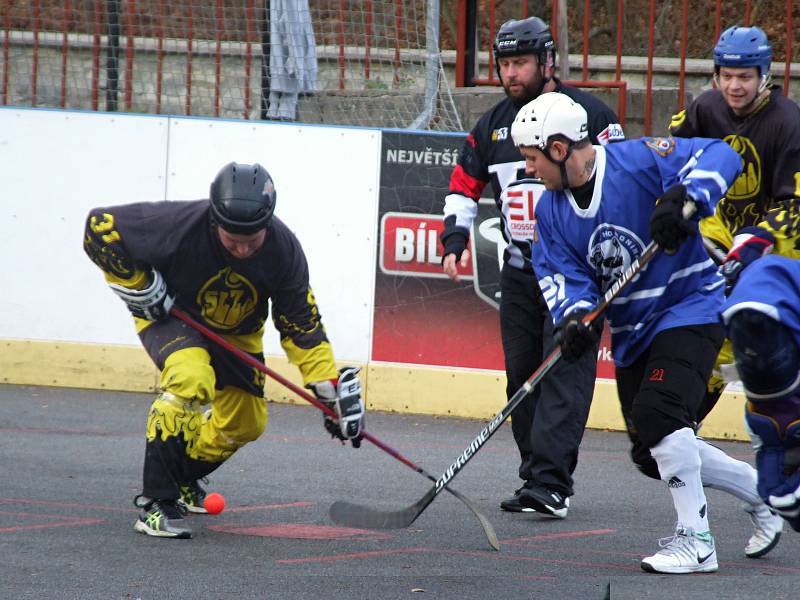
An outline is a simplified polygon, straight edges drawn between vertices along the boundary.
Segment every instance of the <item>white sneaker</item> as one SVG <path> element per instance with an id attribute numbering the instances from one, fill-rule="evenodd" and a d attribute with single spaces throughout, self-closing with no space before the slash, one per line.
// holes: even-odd
<path id="1" fill-rule="evenodd" d="M 713 572 L 718 569 L 718 565 L 714 541 L 709 532 L 699 534 L 677 523 L 675 534 L 671 537 L 659 539 L 659 545 L 661 549 L 657 553 L 642 560 L 641 567 L 644 571 L 655 573 L 682 574 L 682 573 Z"/>
<path id="2" fill-rule="evenodd" d="M 764 502 L 754 507 L 752 506 L 745 506 L 745 510 L 749 515 L 754 527 L 755 531 L 748 541 L 745 549 L 745 553 L 748 558 L 758 558 L 764 556 L 774 548 L 778 543 L 780 539 L 783 526 L 783 519 L 780 515 L 774 514 Z"/>

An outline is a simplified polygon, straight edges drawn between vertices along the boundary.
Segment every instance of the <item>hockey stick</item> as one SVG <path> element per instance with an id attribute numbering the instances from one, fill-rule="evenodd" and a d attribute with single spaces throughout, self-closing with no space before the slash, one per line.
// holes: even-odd
<path id="1" fill-rule="evenodd" d="M 721 265 L 725 262 L 726 256 L 720 248 L 710 239 L 706 237 L 701 235 L 702 242 L 704 247 L 712 260 L 717 266 Z"/>
<path id="2" fill-rule="evenodd" d="M 407 527 L 413 523 L 434 499 L 463 468 L 467 463 L 491 437 L 514 410 L 561 358 L 561 349 L 557 346 L 544 360 L 520 389 L 516 391 L 502 410 L 493 417 L 460 455 L 435 482 L 434 486 L 419 500 L 406 508 L 396 511 L 381 511 L 365 506 L 343 501 L 336 501 L 330 508 L 331 519 L 336 523 L 353 527 L 362 527 L 380 529 L 395 529 Z M 651 242 L 613 285 L 606 291 L 602 300 L 594 309 L 583 317 L 582 323 L 587 326 L 603 313 L 610 304 L 655 255 L 659 247 L 655 242 Z"/>
<path id="3" fill-rule="evenodd" d="M 301 388 L 271 369 L 261 362 L 235 346 L 213 331 L 196 321 L 180 309 L 173 307 L 170 313 L 217 344 L 224 348 L 249 365 L 267 375 L 289 389 L 333 419 L 338 418 L 334 411 L 305 390 Z M 499 542 L 494 528 L 473 502 L 454 489 L 448 487 L 447 491 L 464 503 L 478 519 L 485 533 L 490 546 L 495 550 L 499 550 Z M 436 478 L 421 467 L 363 429 L 362 436 L 374 445 L 410 468 L 426 477 L 431 481 L 437 482 Z"/>

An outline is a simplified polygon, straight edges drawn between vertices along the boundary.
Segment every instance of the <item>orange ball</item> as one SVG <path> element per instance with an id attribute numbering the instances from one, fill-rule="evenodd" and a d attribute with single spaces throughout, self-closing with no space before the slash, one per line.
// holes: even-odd
<path id="1" fill-rule="evenodd" d="M 212 492 L 207 495 L 204 501 L 204 507 L 209 514 L 215 515 L 223 512 L 225 505 L 225 499 L 223 495 L 216 492 Z"/>

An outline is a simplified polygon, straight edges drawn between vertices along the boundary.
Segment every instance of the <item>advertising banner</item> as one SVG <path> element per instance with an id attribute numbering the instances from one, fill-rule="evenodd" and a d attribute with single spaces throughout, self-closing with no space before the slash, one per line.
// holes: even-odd
<path id="1" fill-rule="evenodd" d="M 465 136 L 384 131 L 382 135 L 382 150 L 378 228 L 379 249 L 376 265 L 372 360 L 427 365 L 503 370 L 503 361 L 496 307 L 476 295 L 474 265 L 467 268 L 459 283 L 452 283 L 442 271 L 442 247 L 438 237 L 443 229 L 443 202 L 448 190 L 449 178 Z"/>
<path id="2" fill-rule="evenodd" d="M 499 327 L 500 270 L 505 246 L 499 212 L 493 199 L 487 197 L 480 200 L 470 237 L 471 262 L 463 272 L 458 283 L 451 282 L 442 271 L 442 248 L 439 237 L 444 225 L 442 211 L 451 173 L 466 136 L 385 131 L 382 136 L 380 188 L 378 219 L 378 253 L 376 264 L 372 360 L 434 366 L 505 370 Z M 613 378 L 608 335 L 605 331 L 601 346 L 598 377 Z M 521 195 L 518 210 L 533 212 Z M 484 194 L 492 194 L 488 186 Z"/>

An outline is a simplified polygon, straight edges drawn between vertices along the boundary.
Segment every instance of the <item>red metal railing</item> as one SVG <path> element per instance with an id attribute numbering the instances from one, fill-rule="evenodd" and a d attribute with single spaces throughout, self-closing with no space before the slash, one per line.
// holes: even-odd
<path id="1" fill-rule="evenodd" d="M 30 82 L 30 105 L 70 106 L 70 65 L 77 64 L 70 31 L 88 33 L 91 46 L 90 101 L 92 110 L 100 110 L 103 75 L 102 54 L 110 42 L 110 16 L 105 10 L 121 10 L 122 35 L 116 39 L 124 48 L 123 96 L 122 109 L 132 111 L 138 84 L 135 80 L 137 51 L 143 53 L 141 42 L 150 43 L 155 55 L 155 113 L 161 113 L 165 100 L 166 39 L 181 38 L 185 44 L 185 72 L 183 113 L 190 116 L 193 111 L 193 59 L 203 39 L 214 39 L 212 115 L 218 116 L 223 112 L 222 97 L 224 43 L 228 41 L 225 0 L 206 0 L 209 10 L 204 13 L 196 2 L 187 2 L 182 17 L 168 17 L 169 0 L 150 0 L 152 29 L 148 30 L 137 9 L 149 3 L 130 0 L 110 3 L 98 0 L 90 3 L 62 0 L 63 13 L 57 15 L 57 44 L 60 49 L 60 82 L 51 82 L 58 95 L 46 101 L 39 80 L 46 70 L 46 53 L 55 46 L 52 42 L 53 21 L 43 0 L 31 0 L 27 3 L 0 2 L 1 48 L 0 104 L 8 104 L 13 72 L 10 50 L 15 33 L 14 14 L 27 16 L 25 31 L 29 37 L 30 71 L 24 75 Z M 618 96 L 618 113 L 624 121 L 627 91 L 631 84 L 623 81 L 623 34 L 632 35 L 623 28 L 630 15 L 630 1 L 618 0 L 614 3 L 585 1 L 570 4 L 572 10 L 583 10 L 580 35 L 581 49 L 580 79 L 571 83 L 579 87 L 616 89 Z M 456 85 L 498 85 L 490 44 L 501 22 L 510 17 L 524 18 L 532 14 L 527 1 L 459 0 L 457 18 L 459 35 L 456 56 Z M 698 3 L 692 3 L 693 21 L 689 21 L 689 0 L 674 4 L 671 23 L 676 23 L 674 42 L 679 65 L 677 81 L 677 107 L 682 108 L 685 102 L 690 29 L 702 17 L 708 19 L 707 28 L 717 39 L 723 27 L 736 22 L 750 23 L 755 13 L 751 0 L 734 7 L 719 0 L 707 0 L 705 12 L 697 16 Z M 378 53 L 373 35 L 390 25 L 376 19 L 377 2 L 366 0 L 358 6 L 363 12 L 364 34 L 357 43 L 345 28 L 353 3 L 330 0 L 339 17 L 331 42 L 338 46 L 338 89 L 346 89 L 346 66 L 354 57 L 345 55 L 349 47 L 362 43 L 361 67 L 366 81 L 374 76 Z M 656 27 L 656 15 L 665 4 L 648 0 L 646 14 L 640 15 L 639 47 L 646 47 L 645 101 L 644 130 L 650 134 L 653 104 L 656 37 L 660 36 L 660 49 L 664 50 L 663 26 Z M 253 102 L 250 81 L 257 50 L 251 46 L 263 41 L 265 19 L 255 0 L 246 0 L 242 7 L 245 14 L 243 82 L 241 113 L 244 119 L 251 117 Z M 401 80 L 401 53 L 407 46 L 407 13 L 413 14 L 406 0 L 396 0 L 389 13 L 395 34 L 387 50 L 393 51 L 392 80 L 396 86 Z M 471 81 L 464 81 L 467 16 L 463 13 L 468 2 L 481 7 L 476 16 L 482 36 L 477 50 L 483 61 L 478 70 L 480 76 L 470 75 Z M 793 22 L 796 0 L 785 0 L 783 28 L 771 23 L 771 32 L 782 31 L 782 39 L 777 40 L 784 58 L 783 93 L 789 92 L 795 32 Z M 600 53 L 607 56 L 617 54 L 611 81 L 593 82 L 592 61 Z M 591 52 L 590 43 L 598 44 L 592 28 L 610 3 L 617 12 L 602 23 L 610 36 L 602 51 Z M 547 12 L 554 37 L 558 41 L 558 0 L 551 0 Z M 106 108 L 116 92 L 116 74 L 106 91 Z M 171 18 L 180 20 L 173 35 Z M 82 9 L 85 21 L 81 27 L 78 14 Z"/>
<path id="2" fill-rule="evenodd" d="M 472 85 L 499 85 L 495 71 L 491 45 L 498 27 L 498 15 L 501 5 L 497 0 L 487 0 L 484 11 L 480 11 L 479 19 L 485 14 L 485 22 L 478 23 L 488 35 L 482 38 L 478 51 L 483 51 L 488 58 L 488 64 L 478 65 L 488 76 L 473 76 L 471 81 L 465 81 L 465 58 L 467 39 L 466 26 L 469 16 L 464 13 L 467 3 L 463 0 L 459 3 L 456 69 L 456 85 L 460 87 Z M 615 87 L 620 93 L 619 106 L 620 118 L 623 123 L 625 86 L 619 85 L 622 81 L 623 31 L 624 0 L 617 0 L 616 7 L 615 39 L 616 61 L 613 82 L 605 82 L 600 85 L 590 80 L 589 64 L 590 60 L 590 31 L 593 13 L 591 0 L 583 0 L 581 79 L 569 82 L 576 87 Z M 656 27 L 656 0 L 649 0 L 647 18 L 647 62 L 645 78 L 645 134 L 650 134 L 652 128 L 651 119 L 652 112 Z M 678 107 L 685 108 L 689 20 L 689 0 L 682 0 L 680 7 L 679 65 L 678 82 Z M 786 0 L 784 21 L 785 25 L 783 94 L 789 94 L 791 66 L 793 54 L 793 0 Z M 714 26 L 714 40 L 718 39 L 722 29 L 722 0 L 714 0 L 713 22 Z M 552 0 L 550 25 L 554 39 L 558 41 L 558 0 Z M 753 12 L 751 0 L 746 0 L 738 23 L 751 24 Z M 529 14 L 526 0 L 519 0 L 517 12 L 509 18 L 526 18 Z M 695 2 L 692 7 L 695 12 L 698 8 Z M 601 7 L 606 7 L 607 3 L 603 2 Z"/>

